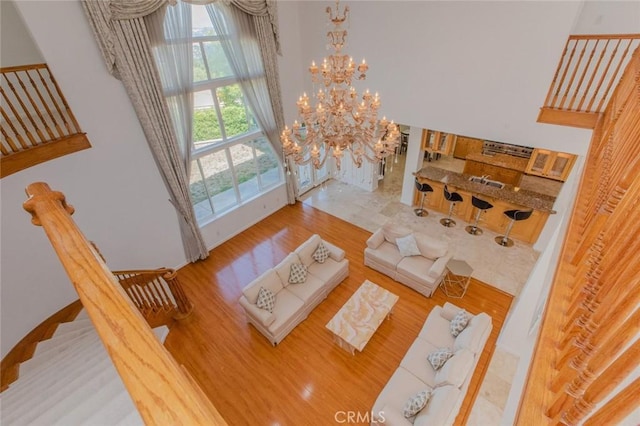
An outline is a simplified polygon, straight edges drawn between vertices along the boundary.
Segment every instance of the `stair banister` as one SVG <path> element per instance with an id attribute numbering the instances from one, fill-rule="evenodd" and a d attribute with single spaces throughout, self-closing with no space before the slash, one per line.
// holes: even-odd
<path id="1" fill-rule="evenodd" d="M 29 197 L 24 204 L 25 210 L 32 214 L 32 222 L 43 227 L 81 300 L 143 420 L 148 425 L 226 425 L 220 414 L 199 387 L 189 378 L 167 350 L 159 342 L 142 316 L 126 295 L 114 276 L 72 219 L 73 207 L 67 204 L 62 192 L 52 191 L 46 183 L 39 182 L 28 185 L 26 192 Z"/>

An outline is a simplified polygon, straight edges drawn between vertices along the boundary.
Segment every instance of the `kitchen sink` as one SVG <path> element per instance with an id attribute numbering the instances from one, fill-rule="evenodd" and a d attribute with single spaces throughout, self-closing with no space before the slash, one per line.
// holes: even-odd
<path id="1" fill-rule="evenodd" d="M 483 176 L 484 177 L 477 176 L 473 176 L 469 178 L 469 181 L 476 183 L 478 183 L 497 188 L 501 189 L 504 188 L 505 184 L 501 182 L 493 180 L 490 180 Z"/>

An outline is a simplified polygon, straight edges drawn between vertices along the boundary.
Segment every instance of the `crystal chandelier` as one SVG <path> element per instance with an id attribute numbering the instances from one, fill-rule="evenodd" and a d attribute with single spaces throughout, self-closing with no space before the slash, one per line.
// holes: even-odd
<path id="1" fill-rule="evenodd" d="M 312 107 L 308 96 L 305 92 L 297 102 L 301 123 L 296 120 L 291 129 L 287 125 L 281 135 L 281 139 L 285 156 L 292 158 L 296 164 L 303 165 L 311 162 L 316 169 L 322 168 L 329 156 L 335 157 L 336 169 L 340 170 L 341 159 L 347 150 L 356 167 L 361 167 L 364 159 L 372 163 L 377 163 L 395 151 L 399 141 L 399 131 L 397 125 L 383 117 L 378 121 L 378 110 L 381 104 L 378 94 L 372 95 L 367 89 L 359 102 L 359 96 L 355 88 L 350 85 L 357 69 L 357 80 L 365 80 L 368 66 L 364 60 L 356 67 L 353 58 L 341 51 L 345 44 L 347 31 L 341 28 L 349 13 L 349 7 L 345 6 L 340 16 L 339 0 L 336 0 L 335 17 L 331 7 L 327 7 L 326 11 L 334 27 L 327 35 L 333 53 L 318 66 L 313 61 L 309 69 L 314 85 L 321 84 L 315 96 L 316 105 Z"/>

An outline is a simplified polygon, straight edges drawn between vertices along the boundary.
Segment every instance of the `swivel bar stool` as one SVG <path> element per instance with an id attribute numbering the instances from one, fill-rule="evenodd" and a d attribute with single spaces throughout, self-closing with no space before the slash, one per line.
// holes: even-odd
<path id="1" fill-rule="evenodd" d="M 472 205 L 477 208 L 477 211 L 474 225 L 469 225 L 464 228 L 469 234 L 474 235 L 481 235 L 484 231 L 477 226 L 479 222 L 481 214 L 487 210 L 492 208 L 493 206 L 492 204 L 486 201 L 476 197 L 472 195 Z"/>
<path id="2" fill-rule="evenodd" d="M 462 196 L 456 192 L 449 192 L 447 185 L 445 183 L 444 188 L 444 195 L 446 200 L 450 202 L 449 214 L 447 218 L 442 218 L 440 221 L 441 224 L 446 227 L 452 227 L 456 225 L 455 221 L 451 219 L 452 214 L 454 209 L 457 202 L 462 202 L 463 200 Z"/>
<path id="3" fill-rule="evenodd" d="M 429 184 L 425 183 L 420 183 L 416 177 L 415 182 L 415 186 L 417 190 L 421 192 L 421 199 L 420 208 L 414 210 L 414 213 L 418 216 L 422 217 L 428 215 L 428 211 L 424 209 L 424 203 L 426 196 L 427 192 L 433 192 L 433 188 Z"/>
<path id="4" fill-rule="evenodd" d="M 514 244 L 513 240 L 509 238 L 510 232 L 515 222 L 528 219 L 532 215 L 533 210 L 519 210 L 507 210 L 503 212 L 504 215 L 511 219 L 504 236 L 499 236 L 495 237 L 495 242 L 502 246 L 509 247 L 513 246 Z"/>

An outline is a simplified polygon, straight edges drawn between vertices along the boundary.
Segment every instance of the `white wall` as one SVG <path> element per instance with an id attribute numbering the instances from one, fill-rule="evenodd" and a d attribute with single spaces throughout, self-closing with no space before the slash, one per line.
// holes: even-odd
<path id="1" fill-rule="evenodd" d="M 74 218 L 88 239 L 95 241 L 112 269 L 170 266 L 185 262 L 176 215 L 156 168 L 129 100 L 120 82 L 108 75 L 79 1 L 20 1 L 16 4 L 82 128 L 88 136 L 93 148 L 39 165 L 0 180 L 2 204 L 1 210 L 2 242 L 1 352 L 3 356 L 25 334 L 47 317 L 77 298 L 42 229 L 31 224 L 29 215 L 21 208 L 26 198 L 24 190 L 28 183 L 45 180 L 54 189 L 66 194 L 68 202 L 76 207 Z M 14 43 L 16 35 L 3 25 L 1 30 L 3 42 Z"/>
<path id="2" fill-rule="evenodd" d="M 25 27 L 21 17 L 13 1 L 9 0 L 4 0 L 0 2 L 0 26 L 3 34 L 12 34 L 12 37 L 0 37 L 0 63 L 3 66 L 11 66 L 35 64 L 44 62 L 43 56 L 34 42 L 27 28 Z"/>
<path id="3" fill-rule="evenodd" d="M 584 2 L 583 6 L 572 31 L 572 34 L 615 34 L 640 33 L 640 2 L 636 1 L 597 1 L 591 0 Z"/>

